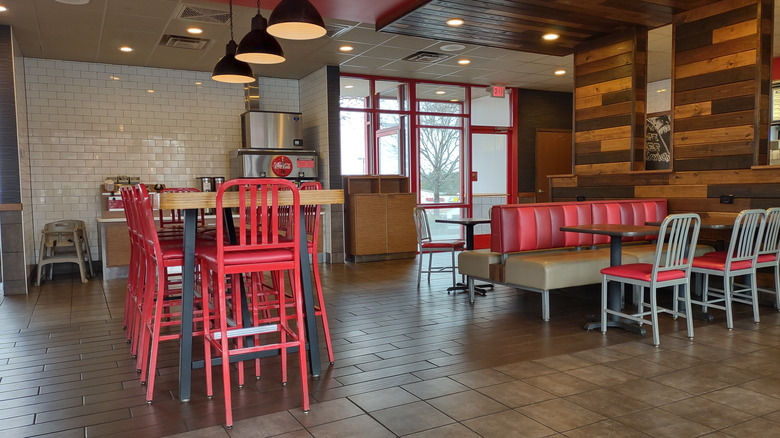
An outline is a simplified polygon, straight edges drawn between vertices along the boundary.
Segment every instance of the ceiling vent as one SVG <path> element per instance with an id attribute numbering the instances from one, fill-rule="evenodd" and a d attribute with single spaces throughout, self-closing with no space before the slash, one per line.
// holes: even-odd
<path id="1" fill-rule="evenodd" d="M 230 16 L 229 12 L 224 10 L 206 8 L 188 5 L 184 4 L 176 18 L 180 19 L 199 22 L 225 24 L 229 22 Z"/>
<path id="2" fill-rule="evenodd" d="M 427 51 L 419 51 L 402 59 L 403 60 L 415 62 L 428 63 L 436 63 L 451 57 L 452 56 L 440 53 Z"/>
<path id="3" fill-rule="evenodd" d="M 326 24 L 326 36 L 330 38 L 335 38 L 345 33 L 353 28 L 355 26 L 340 24 Z"/>
<path id="4" fill-rule="evenodd" d="M 212 40 L 200 38 L 176 35 L 164 35 L 160 41 L 160 45 L 175 48 L 195 50 L 203 50 Z"/>

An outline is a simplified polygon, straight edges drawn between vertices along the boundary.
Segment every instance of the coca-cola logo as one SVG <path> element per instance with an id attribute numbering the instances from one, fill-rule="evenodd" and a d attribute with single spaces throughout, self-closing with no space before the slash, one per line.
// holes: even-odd
<path id="1" fill-rule="evenodd" d="M 292 161 L 286 156 L 276 156 L 272 161 L 271 165 L 271 169 L 274 174 L 280 177 L 286 177 L 291 174 L 293 167 Z"/>

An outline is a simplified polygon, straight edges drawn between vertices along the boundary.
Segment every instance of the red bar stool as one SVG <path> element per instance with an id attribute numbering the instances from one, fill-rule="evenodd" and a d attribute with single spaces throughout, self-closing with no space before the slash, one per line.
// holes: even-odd
<path id="1" fill-rule="evenodd" d="M 172 267 L 181 267 L 183 263 L 183 249 L 180 243 L 163 245 L 159 238 L 148 193 L 145 186 L 139 184 L 135 189 L 135 204 L 143 237 L 144 253 L 147 267 L 145 271 L 141 317 L 141 328 L 138 360 L 141 382 L 147 385 L 146 403 L 152 403 L 156 371 L 157 360 L 160 342 L 181 339 L 180 327 L 181 321 L 181 298 L 180 289 L 171 289 L 167 271 Z M 202 309 L 195 309 L 193 316 L 193 335 L 202 335 L 202 330 L 197 325 L 206 325 Z M 195 243 L 200 247 L 214 245 L 214 241 L 198 239 Z"/>
<path id="2" fill-rule="evenodd" d="M 308 252 L 312 257 L 312 265 L 317 303 L 315 306 L 315 315 L 320 317 L 326 342 L 326 346 L 330 363 L 334 364 L 334 357 L 328 323 L 327 314 L 320 277 L 318 260 L 320 219 L 321 215 L 321 205 L 304 205 L 303 209 L 307 239 Z M 300 190 L 321 190 L 322 188 L 320 183 L 316 181 L 303 182 L 300 186 Z"/>
<path id="3" fill-rule="evenodd" d="M 761 245 L 766 219 L 766 211 L 757 209 L 741 211 L 735 220 L 728 250 L 706 254 L 693 260 L 692 273 L 703 274 L 702 300 L 692 300 L 693 304 L 700 304 L 705 313 L 709 307 L 725 310 L 728 330 L 733 328 L 732 307 L 732 301 L 753 305 L 754 322 L 758 324 L 759 320 L 756 280 L 756 262 Z M 723 289 L 709 288 L 709 275 L 721 276 L 723 280 Z M 734 279 L 740 276 L 749 276 L 749 285 L 742 287 L 734 284 Z"/>
<path id="4" fill-rule="evenodd" d="M 291 230 L 298 230 L 300 200 L 297 188 L 289 181 L 278 179 L 234 179 L 223 184 L 216 193 L 217 233 L 223 236 L 223 201 L 227 197 L 238 201 L 238 229 L 235 245 L 217 239 L 215 247 L 197 250 L 196 256 L 200 263 L 202 304 L 204 311 L 212 311 L 216 319 L 213 328 L 204 323 L 205 358 L 208 396 L 213 396 L 211 360 L 212 351 L 222 359 L 222 366 L 226 427 L 231 429 L 233 424 L 231 403 L 230 366 L 231 358 L 239 363 L 239 386 L 243 385 L 243 366 L 239 355 L 279 350 L 281 356 L 282 382 L 287 382 L 287 349 L 298 348 L 302 405 L 304 412 L 309 411 L 307 368 L 300 274 L 300 236 L 296 231 L 285 237 L 280 232 L 277 212 L 281 198 L 292 198 L 289 218 Z M 277 320 L 255 326 L 244 327 L 240 304 L 235 300 L 229 308 L 227 293 L 228 282 L 237 287 L 240 278 L 265 273 L 290 273 L 293 307 L 277 304 L 279 314 Z M 248 298 L 254 301 L 255 289 L 252 281 L 246 281 Z M 246 342 L 247 337 L 251 337 L 255 342 Z M 294 318 L 286 313 L 294 310 Z M 291 319 L 295 321 L 294 325 L 289 324 Z M 209 300 L 210 289 L 213 296 Z"/>

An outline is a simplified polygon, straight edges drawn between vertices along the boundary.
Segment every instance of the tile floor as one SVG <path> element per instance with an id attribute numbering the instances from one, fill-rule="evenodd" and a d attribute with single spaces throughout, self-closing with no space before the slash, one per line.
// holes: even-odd
<path id="1" fill-rule="evenodd" d="M 446 278 L 434 280 L 417 291 L 415 265 L 411 260 L 378 263 L 321 265 L 337 363 L 323 365 L 323 375 L 310 378 L 312 409 L 303 415 L 293 374 L 287 387 L 279 384 L 275 357 L 266 361 L 263 378 L 234 392 L 235 428 L 226 432 L 219 393 L 209 401 L 204 395 L 203 370 L 194 370 L 192 401 L 183 404 L 176 400 L 177 346 L 172 343 L 162 352 L 154 402 L 147 407 L 122 330 L 124 281 L 80 283 L 75 277 L 62 273 L 24 297 L 0 297 L 0 437 L 54 436 L 67 437 L 128 436 L 238 437 L 503 437 L 619 437 L 775 437 L 780 429 L 780 313 L 764 306 L 760 325 L 753 324 L 748 306 L 737 305 L 735 330 L 727 331 L 720 313 L 713 322 L 696 321 L 695 341 L 685 338 L 684 322 L 663 316 L 661 348 L 651 347 L 650 338 L 611 329 L 606 336 L 581 329 L 585 314 L 598 309 L 598 289 L 586 288 L 552 293 L 552 321 L 539 320 L 539 295 L 502 286 L 470 306 L 465 295 L 446 295 Z"/>

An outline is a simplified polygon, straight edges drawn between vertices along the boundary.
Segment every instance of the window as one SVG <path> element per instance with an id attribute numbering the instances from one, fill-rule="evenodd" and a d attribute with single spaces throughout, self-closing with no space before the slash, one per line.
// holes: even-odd
<path id="1" fill-rule="evenodd" d="M 466 89 L 460 86 L 429 84 L 420 83 L 417 87 L 418 128 L 417 133 L 419 183 L 419 203 L 424 204 L 466 204 L 464 187 L 465 128 L 468 124 L 465 105 Z"/>

